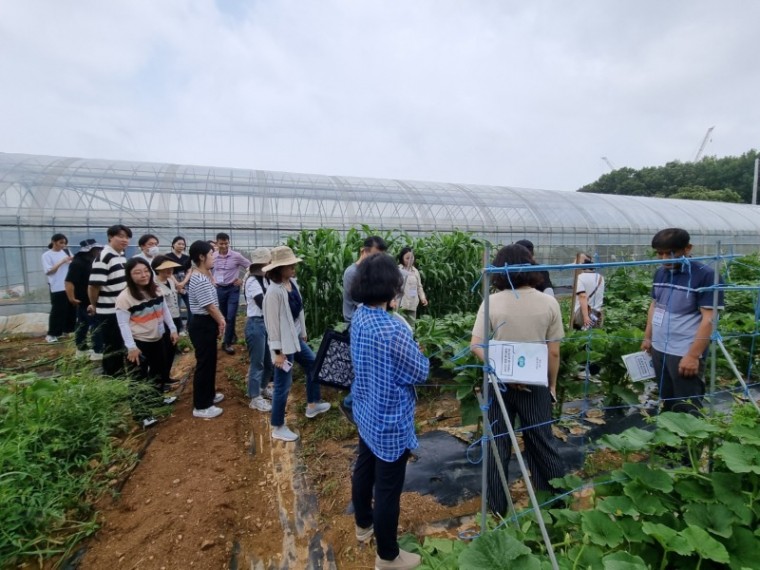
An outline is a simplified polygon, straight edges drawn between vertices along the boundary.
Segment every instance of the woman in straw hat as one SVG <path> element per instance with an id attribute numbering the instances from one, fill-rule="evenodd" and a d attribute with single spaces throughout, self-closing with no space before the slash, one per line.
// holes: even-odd
<path id="1" fill-rule="evenodd" d="M 306 376 L 307 407 L 306 417 L 311 418 L 328 411 L 331 405 L 320 400 L 320 387 L 313 377 L 315 355 L 306 342 L 307 335 L 302 297 L 294 279 L 296 272 L 296 264 L 301 261 L 288 246 L 278 246 L 271 250 L 271 263 L 262 268 L 271 283 L 263 299 L 263 313 L 270 348 L 275 369 L 271 421 L 273 438 L 285 441 L 295 441 L 300 437 L 285 426 L 285 409 L 292 380 L 292 364 L 294 360 L 300 364 Z"/>
<path id="2" fill-rule="evenodd" d="M 271 356 L 267 347 L 267 331 L 264 323 L 263 306 L 263 299 L 270 283 L 263 273 L 262 268 L 271 262 L 271 251 L 264 246 L 253 251 L 248 275 L 245 279 L 243 288 L 247 307 L 246 311 L 247 317 L 245 328 L 245 337 L 250 359 L 247 388 L 250 401 L 249 408 L 264 412 L 271 411 L 271 404 L 262 396 L 273 375 L 273 366 Z"/>

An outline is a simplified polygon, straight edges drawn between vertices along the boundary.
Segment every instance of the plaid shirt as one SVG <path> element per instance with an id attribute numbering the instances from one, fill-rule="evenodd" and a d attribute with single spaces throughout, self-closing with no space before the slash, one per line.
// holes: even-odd
<path id="1" fill-rule="evenodd" d="M 429 371 L 429 361 L 420 351 L 408 327 L 381 308 L 372 308 L 361 305 L 352 316 L 350 329 L 352 362 L 354 366 L 355 378 L 352 388 L 353 400 L 353 415 L 358 427 L 360 435 L 376 457 L 387 462 L 394 462 L 408 449 L 415 449 L 418 445 L 414 429 L 415 394 L 413 385 L 423 383 L 427 378 Z"/>

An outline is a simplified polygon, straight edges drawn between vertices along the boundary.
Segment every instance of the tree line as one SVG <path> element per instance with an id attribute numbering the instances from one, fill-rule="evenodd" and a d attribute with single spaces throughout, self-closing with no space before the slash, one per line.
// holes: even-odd
<path id="1" fill-rule="evenodd" d="M 753 149 L 737 157 L 733 156 L 718 158 L 709 155 L 696 162 L 671 161 L 663 166 L 647 167 L 638 170 L 626 167 L 617 169 L 603 175 L 596 181 L 582 187 L 577 191 L 605 194 L 611 194 L 729 202 L 740 203 L 751 203 L 755 159 L 758 155 L 758 151 Z"/>

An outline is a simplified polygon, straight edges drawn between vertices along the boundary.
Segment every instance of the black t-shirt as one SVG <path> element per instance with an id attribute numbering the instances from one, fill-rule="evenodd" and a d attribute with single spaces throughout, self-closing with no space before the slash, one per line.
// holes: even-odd
<path id="1" fill-rule="evenodd" d="M 554 288 L 550 280 L 550 276 L 548 271 L 542 271 L 538 273 L 540 273 L 543 278 L 543 282 L 536 287 L 537 291 L 544 292 L 548 288 Z"/>
<path id="2" fill-rule="evenodd" d="M 173 275 L 177 281 L 182 281 L 191 267 L 191 258 L 186 254 L 182 253 L 179 257 L 173 251 L 165 255 L 167 258 L 176 263 L 180 264 L 180 267 L 173 268 Z"/>
<path id="3" fill-rule="evenodd" d="M 67 275 L 64 281 L 73 283 L 75 298 L 81 302 L 85 307 L 90 304 L 87 291 L 92 264 L 92 259 L 89 252 L 85 253 L 79 252 L 74 257 L 69 266 Z"/>

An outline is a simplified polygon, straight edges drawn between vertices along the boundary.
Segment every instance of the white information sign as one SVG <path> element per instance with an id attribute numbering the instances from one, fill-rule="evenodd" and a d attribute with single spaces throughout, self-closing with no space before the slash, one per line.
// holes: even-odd
<path id="1" fill-rule="evenodd" d="M 655 378 L 655 372 L 652 360 L 651 355 L 645 351 L 641 351 L 625 355 L 622 358 L 629 375 L 633 381 L 640 381 Z"/>
<path id="2" fill-rule="evenodd" d="M 517 343 L 502 341 L 489 341 L 489 360 L 500 382 L 548 386 L 548 349 L 546 343 Z"/>

